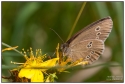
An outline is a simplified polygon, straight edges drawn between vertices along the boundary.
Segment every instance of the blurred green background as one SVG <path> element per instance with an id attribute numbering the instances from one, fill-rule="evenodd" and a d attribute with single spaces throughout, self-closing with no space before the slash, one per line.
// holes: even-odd
<path id="1" fill-rule="evenodd" d="M 2 42 L 3 42 L 11 46 L 20 46 L 16 49 L 20 51 L 24 48 L 26 50 L 30 48 L 32 46 L 33 50 L 38 49 L 42 49 L 43 53 L 47 53 L 50 55 L 52 55 L 56 49 L 57 43 L 62 43 L 62 42 L 59 38 L 50 28 L 54 29 L 61 37 L 65 42 L 70 32 L 76 18 L 78 14 L 83 3 L 84 2 L 3 2 L 1 3 L 2 11 L 1 9 L 2 27 Z M 122 66 L 114 67 L 105 67 L 97 68 L 99 67 L 92 68 L 88 70 L 87 69 L 83 70 L 78 70 L 74 72 L 69 74 L 70 73 L 59 74 L 58 77 L 57 82 L 114 82 L 117 80 L 109 80 L 113 77 L 110 76 L 123 76 L 123 23 L 124 18 L 123 14 L 124 8 L 123 9 L 124 2 L 87 2 L 87 3 L 77 24 L 73 33 L 74 34 L 81 29 L 91 23 L 99 19 L 109 16 L 112 18 L 113 22 L 113 29 L 110 35 L 106 41 L 105 43 L 106 49 L 104 54 L 104 58 L 100 58 L 101 61 L 101 59 L 106 63 L 120 64 Z M 9 66 L 14 65 L 10 63 L 10 61 L 21 62 L 25 62 L 24 58 L 18 53 L 14 51 L 6 51 L 2 53 L 2 65 Z M 2 75 L 5 76 L 9 76 L 7 69 L 4 68 L 6 67 L 2 67 Z M 2 79 L 2 83 L 9 80 Z M 2 49 L 6 48 L 6 47 L 2 45 Z M 89 73 L 93 71 L 93 74 Z M 119 83 L 122 80 L 118 80 Z"/>

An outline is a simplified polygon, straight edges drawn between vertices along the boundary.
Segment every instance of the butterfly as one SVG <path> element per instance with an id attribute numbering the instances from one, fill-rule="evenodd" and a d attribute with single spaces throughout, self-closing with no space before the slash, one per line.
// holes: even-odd
<path id="1" fill-rule="evenodd" d="M 103 54 L 105 48 L 104 45 L 105 40 L 106 40 L 110 33 L 112 29 L 113 23 L 113 22 L 110 16 L 103 18 L 97 21 L 96 21 L 89 25 L 84 28 L 71 37 L 68 41 L 61 45 L 61 49 L 63 54 L 63 56 L 69 56 L 67 57 L 71 58 L 72 62 L 74 62 L 82 57 L 83 61 L 88 61 L 90 65 L 91 64 L 95 61 L 99 59 L 98 58 Z"/>

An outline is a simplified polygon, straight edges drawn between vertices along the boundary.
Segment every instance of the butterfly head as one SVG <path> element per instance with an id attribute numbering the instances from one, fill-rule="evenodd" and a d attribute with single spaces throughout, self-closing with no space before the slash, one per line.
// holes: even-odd
<path id="1" fill-rule="evenodd" d="M 61 45 L 61 48 L 60 48 L 63 54 L 63 56 L 68 56 L 70 52 L 69 44 L 67 43 L 65 43 Z"/>

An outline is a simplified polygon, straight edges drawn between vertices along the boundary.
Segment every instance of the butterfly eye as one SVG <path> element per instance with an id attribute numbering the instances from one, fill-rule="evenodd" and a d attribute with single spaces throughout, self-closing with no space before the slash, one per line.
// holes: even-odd
<path id="1" fill-rule="evenodd" d="M 95 27 L 95 31 L 99 31 L 100 30 L 100 26 L 99 25 L 96 29 Z"/>

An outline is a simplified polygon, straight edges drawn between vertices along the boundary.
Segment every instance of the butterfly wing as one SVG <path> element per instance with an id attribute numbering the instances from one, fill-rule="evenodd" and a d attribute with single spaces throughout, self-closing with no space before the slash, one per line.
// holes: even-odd
<path id="1" fill-rule="evenodd" d="M 89 40 L 80 41 L 80 42 L 74 45 L 70 46 L 70 51 L 69 56 L 72 60 L 73 61 L 79 60 L 79 59 L 83 58 L 84 61 L 89 61 L 89 65 L 90 64 L 99 58 L 99 56 L 103 53 L 104 49 L 104 44 L 102 40 L 93 39 L 89 39 Z"/>
<path id="2" fill-rule="evenodd" d="M 88 63 L 91 63 L 96 60 L 97 60 L 100 55 L 103 54 L 104 48 L 104 42 L 109 35 L 109 34 L 111 31 L 113 23 L 110 17 L 106 17 L 106 18 L 101 19 L 89 25 L 83 29 L 81 30 L 68 40 L 62 47 L 63 54 L 68 56 L 74 61 L 75 61 L 80 58 L 84 58 L 82 59 L 87 60 L 90 62 Z M 89 46 L 92 45 L 91 48 L 87 48 L 87 46 Z M 94 50 L 94 54 L 91 54 L 90 56 L 91 51 L 92 53 Z M 69 45 L 67 46 L 64 45 Z"/>
<path id="3" fill-rule="evenodd" d="M 113 23 L 110 17 L 106 17 L 106 18 L 101 19 L 87 26 L 81 30 L 72 37 L 70 38 L 72 39 L 70 39 L 66 42 L 70 45 L 76 44 L 77 42 L 90 39 L 98 39 L 103 41 L 107 40 L 106 39 L 109 35 L 109 34 L 111 31 Z"/>

